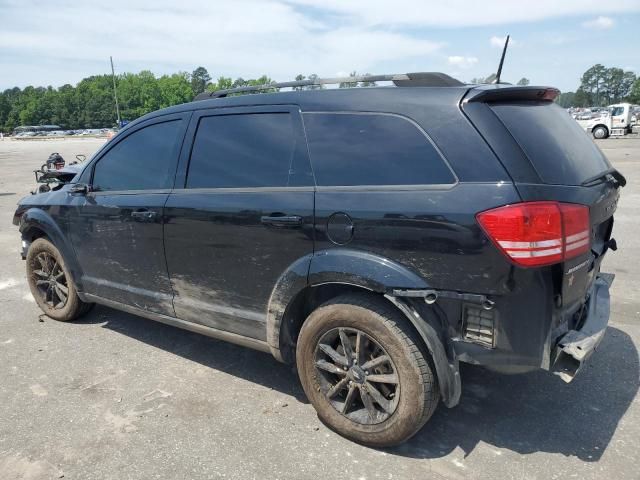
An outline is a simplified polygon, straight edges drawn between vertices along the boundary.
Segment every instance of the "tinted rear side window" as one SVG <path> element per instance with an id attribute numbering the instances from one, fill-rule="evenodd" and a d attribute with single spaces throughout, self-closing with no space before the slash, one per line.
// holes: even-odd
<path id="1" fill-rule="evenodd" d="M 182 130 L 181 121 L 177 120 L 148 126 L 130 134 L 107 152 L 96 164 L 93 179 L 93 186 L 96 190 L 109 191 L 162 189 L 170 188 L 173 183 L 175 172 L 175 161 L 177 157 L 179 144 L 179 136 Z"/>
<path id="2" fill-rule="evenodd" d="M 255 114 L 238 114 L 204 117 L 200 120 L 192 151 L 187 180 L 187 188 L 225 188 L 268 187 L 287 186 L 295 149 L 295 138 L 291 115 L 287 113 L 259 113 Z"/>
<path id="3" fill-rule="evenodd" d="M 600 150 L 579 125 L 559 106 L 546 102 L 517 102 L 519 103 L 495 104 L 489 105 L 521 147 L 544 182 L 550 184 L 580 185 L 584 180 L 595 176 L 611 167 Z"/>
<path id="4" fill-rule="evenodd" d="M 304 119 L 311 159 L 317 184 L 321 186 L 393 185 L 455 184 L 455 177 L 441 156 L 425 135 L 411 122 L 404 118 L 392 115 L 367 114 L 305 113 Z"/>

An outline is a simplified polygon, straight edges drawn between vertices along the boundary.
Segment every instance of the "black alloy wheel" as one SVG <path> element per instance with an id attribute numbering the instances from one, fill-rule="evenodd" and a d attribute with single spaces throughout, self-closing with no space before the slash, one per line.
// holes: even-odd
<path id="1" fill-rule="evenodd" d="M 381 423 L 391 416 L 396 410 L 400 393 L 400 382 L 394 364 L 383 348 L 372 338 L 364 332 L 354 328 L 335 328 L 324 334 L 317 345 L 315 363 L 321 389 L 329 401 L 337 411 L 354 422 L 367 425 Z"/>
<path id="2" fill-rule="evenodd" d="M 32 270 L 33 281 L 38 291 L 43 302 L 52 308 L 57 309 L 64 308 L 67 302 L 69 294 L 69 290 L 65 273 L 62 267 L 50 253 L 44 251 L 37 254 L 35 258 L 40 267 Z"/>

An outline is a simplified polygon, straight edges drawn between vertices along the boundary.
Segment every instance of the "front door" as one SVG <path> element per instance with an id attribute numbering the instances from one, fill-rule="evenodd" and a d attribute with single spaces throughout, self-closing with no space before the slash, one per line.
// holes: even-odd
<path id="1" fill-rule="evenodd" d="M 175 115 L 148 122 L 116 139 L 89 167 L 92 178 L 90 192 L 83 195 L 76 193 L 70 213 L 71 238 L 83 272 L 82 285 L 85 292 L 132 306 L 174 316 L 172 301 L 173 295 L 167 272 L 163 241 L 163 209 L 174 181 L 178 155 L 188 119 L 181 115 Z"/>
<path id="2" fill-rule="evenodd" d="M 184 172 L 184 188 L 174 188 L 166 204 L 165 242 L 168 267 L 175 295 L 174 304 L 177 317 L 223 330 L 262 340 L 266 339 L 266 309 L 271 292 L 280 275 L 295 261 L 313 252 L 313 184 L 299 112 L 297 108 L 284 106 L 207 110 L 194 113 L 186 139 L 193 137 L 192 147 L 186 140 L 184 150 L 192 153 L 181 161 L 178 177 Z"/>

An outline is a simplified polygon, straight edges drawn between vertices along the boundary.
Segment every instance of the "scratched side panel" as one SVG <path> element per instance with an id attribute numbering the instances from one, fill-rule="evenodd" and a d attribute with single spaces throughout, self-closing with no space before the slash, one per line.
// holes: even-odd
<path id="1" fill-rule="evenodd" d="M 92 194 L 75 199 L 68 209 L 71 239 L 83 270 L 83 285 L 86 292 L 140 308 L 174 316 L 172 301 L 173 294 L 168 277 L 164 253 L 162 220 L 163 206 L 168 195 L 164 193 L 146 193 L 138 192 L 134 194 Z M 158 214 L 154 221 L 144 222 L 134 220 L 130 214 L 137 209 L 147 209 Z"/>
<path id="2" fill-rule="evenodd" d="M 266 341 L 266 323 L 268 303 L 274 286 L 283 273 L 297 260 L 313 252 L 313 190 L 289 190 L 285 188 L 278 191 L 251 189 L 233 191 L 229 189 L 175 190 L 170 196 L 166 206 L 165 242 L 168 266 L 175 295 L 174 303 L 177 316 L 182 319 Z M 301 224 L 289 227 L 270 226 L 261 222 L 262 217 L 276 214 L 301 216 Z"/>

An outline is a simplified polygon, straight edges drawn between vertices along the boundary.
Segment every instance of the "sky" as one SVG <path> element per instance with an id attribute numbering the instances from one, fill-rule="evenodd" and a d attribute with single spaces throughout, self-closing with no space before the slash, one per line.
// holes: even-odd
<path id="1" fill-rule="evenodd" d="M 496 70 L 505 34 L 510 34 L 512 39 L 503 70 L 503 80 L 514 83 L 523 76 L 533 84 L 555 86 L 564 91 L 576 90 L 582 73 L 596 62 L 640 73 L 640 0 L 617 0 L 605 9 L 601 0 L 466 0 L 429 1 L 407 0 L 100 0 L 0 0 L 0 88 L 73 84 L 88 76 L 110 72 L 109 55 L 113 56 L 117 73 L 150 70 L 157 75 L 191 70 L 203 65 L 214 79 L 219 76 L 253 78 L 265 74 L 277 81 L 292 80 L 299 73 L 330 77 L 354 71 L 378 74 L 426 71 L 441 71 L 466 82 L 475 77 L 485 77 Z"/>

